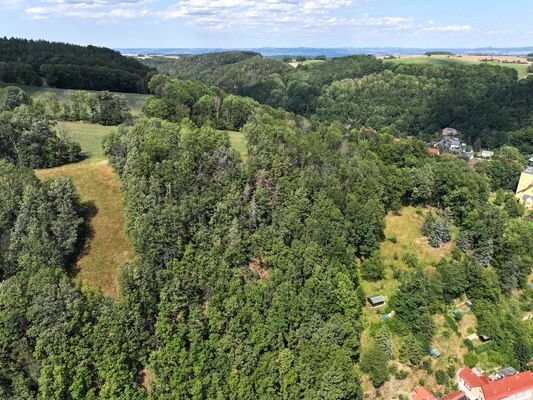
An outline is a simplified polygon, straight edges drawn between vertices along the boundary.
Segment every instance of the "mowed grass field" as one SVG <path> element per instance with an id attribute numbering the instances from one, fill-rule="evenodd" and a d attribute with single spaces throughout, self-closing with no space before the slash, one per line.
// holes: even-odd
<path id="1" fill-rule="evenodd" d="M 119 296 L 118 269 L 123 263 L 133 259 L 134 253 L 131 244 L 124 231 L 125 220 L 123 212 L 123 198 L 118 178 L 115 172 L 105 159 L 100 144 L 104 135 L 117 128 L 79 122 L 60 122 L 59 126 L 64 129 L 69 137 L 80 143 L 84 152 L 90 157 L 82 162 L 49 169 L 37 170 L 36 175 L 43 180 L 61 177 L 71 177 L 80 195 L 81 201 L 87 213 L 91 232 L 85 248 L 76 265 L 76 278 L 83 286 L 87 286 L 100 290 L 104 295 L 115 297 Z"/>
<path id="2" fill-rule="evenodd" d="M 439 66 L 449 65 L 453 63 L 472 64 L 482 64 L 482 63 L 515 69 L 517 71 L 519 80 L 520 79 L 526 78 L 529 74 L 527 69 L 529 64 L 522 64 L 498 61 L 477 61 L 473 59 L 465 58 L 441 56 L 433 56 L 429 57 L 425 56 L 421 56 L 417 57 L 403 57 L 392 59 L 386 59 L 385 62 L 399 64 L 427 64 Z"/>
<path id="3" fill-rule="evenodd" d="M 42 86 L 43 87 L 11 84 L 0 83 L 0 88 L 8 86 L 16 86 L 22 89 L 29 95 L 33 97 L 38 98 L 46 94 L 51 93 L 57 95 L 60 99 L 64 98 L 66 93 L 69 89 L 61 89 Z M 115 93 L 125 96 L 132 113 L 132 114 L 137 115 L 141 113 L 143 107 L 146 100 L 148 96 L 147 94 L 125 93 Z M 90 91 L 89 92 L 97 93 L 98 92 Z"/>
<path id="4" fill-rule="evenodd" d="M 103 152 L 102 145 L 102 140 L 104 136 L 112 132 L 116 131 L 116 127 L 103 126 L 98 124 L 93 124 L 85 122 L 65 122 L 61 121 L 57 123 L 58 130 L 63 131 L 72 140 L 79 143 L 88 158 L 87 162 L 93 162 L 105 159 Z"/>

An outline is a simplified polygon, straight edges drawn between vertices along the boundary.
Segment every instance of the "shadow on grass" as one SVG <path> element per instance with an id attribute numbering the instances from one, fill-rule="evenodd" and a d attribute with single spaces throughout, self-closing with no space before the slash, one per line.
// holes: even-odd
<path id="1" fill-rule="evenodd" d="M 76 246 L 76 250 L 69 263 L 68 275 L 73 278 L 76 276 L 79 271 L 75 263 L 81 258 L 89 253 L 91 240 L 94 236 L 94 230 L 92 226 L 92 220 L 98 214 L 98 209 L 93 201 L 87 201 L 80 204 L 80 214 L 83 219 L 79 232 L 79 237 Z"/>

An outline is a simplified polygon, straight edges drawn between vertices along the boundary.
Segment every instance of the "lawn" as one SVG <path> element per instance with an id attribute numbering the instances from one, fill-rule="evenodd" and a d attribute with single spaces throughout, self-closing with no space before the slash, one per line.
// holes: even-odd
<path id="1" fill-rule="evenodd" d="M 71 139 L 76 142 L 80 143 L 83 150 L 92 162 L 104 159 L 104 156 L 102 146 L 102 140 L 104 136 L 112 132 L 116 131 L 116 127 L 103 126 L 98 124 L 93 124 L 85 122 L 58 122 L 57 126 L 58 130 L 63 131 Z"/>
<path id="2" fill-rule="evenodd" d="M 123 198 L 118 177 L 103 155 L 100 144 L 101 138 L 108 132 L 117 128 L 78 122 L 64 122 L 59 125 L 65 129 L 69 136 L 80 143 L 83 151 L 91 157 L 80 163 L 72 164 L 50 169 L 36 170 L 37 176 L 43 180 L 61 177 L 71 177 L 78 191 L 83 207 L 89 220 L 91 232 L 87 245 L 76 264 L 76 279 L 83 285 L 98 289 L 105 295 L 115 297 L 119 295 L 118 274 L 118 267 L 128 261 L 133 259 L 134 253 L 131 244 L 124 231 L 125 220 L 123 212 Z"/>
<path id="3" fill-rule="evenodd" d="M 37 98 L 45 94 L 50 93 L 56 94 L 60 99 L 65 97 L 65 93 L 69 90 L 67 89 L 61 89 L 42 86 L 43 87 L 11 84 L 0 83 L 0 88 L 8 86 L 16 86 L 22 89 L 29 95 L 33 97 Z M 128 93 L 115 93 L 125 96 L 132 113 L 132 114 L 137 115 L 141 113 L 144 103 L 149 95 L 144 94 Z M 94 91 L 90 91 L 88 92 L 98 93 Z"/>

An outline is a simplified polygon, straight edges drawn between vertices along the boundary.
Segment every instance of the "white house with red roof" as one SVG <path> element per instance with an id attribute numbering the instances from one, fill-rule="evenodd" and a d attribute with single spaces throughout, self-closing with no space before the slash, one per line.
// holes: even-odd
<path id="1" fill-rule="evenodd" d="M 471 368 L 465 367 L 458 372 L 457 378 L 458 388 L 465 393 L 469 400 L 483 400 L 482 386 L 490 382 L 489 378 L 485 376 L 476 374 Z"/>
<path id="2" fill-rule="evenodd" d="M 526 371 L 491 381 L 488 377 L 477 373 L 466 366 L 457 373 L 457 381 L 459 390 L 463 391 L 469 400 L 533 400 L 533 372 Z"/>
<path id="3" fill-rule="evenodd" d="M 483 400 L 533 400 L 533 374 L 529 371 L 525 371 L 520 373 L 502 378 L 489 383 L 482 386 Z"/>

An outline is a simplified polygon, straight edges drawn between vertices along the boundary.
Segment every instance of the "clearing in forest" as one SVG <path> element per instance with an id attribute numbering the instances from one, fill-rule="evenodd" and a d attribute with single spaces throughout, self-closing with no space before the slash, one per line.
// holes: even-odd
<path id="1" fill-rule="evenodd" d="M 241 132 L 233 131 L 227 131 L 229 137 L 230 143 L 234 150 L 235 150 L 239 153 L 242 160 L 246 160 L 248 156 L 247 144 L 245 135 Z"/>
<path id="2" fill-rule="evenodd" d="M 67 130 L 67 135 L 80 143 L 83 150 L 91 157 L 82 162 L 49 169 L 45 169 L 36 171 L 37 176 L 43 180 L 61 177 L 70 177 L 78 190 L 85 214 L 89 221 L 90 231 L 86 246 L 76 264 L 76 277 L 82 284 L 101 290 L 103 294 L 114 297 L 118 296 L 119 290 L 118 279 L 118 269 L 120 265 L 132 259 L 134 254 L 131 244 L 124 231 L 125 220 L 123 212 L 123 198 L 118 178 L 115 172 L 104 158 L 99 144 L 104 134 L 116 128 L 78 122 L 74 123 L 60 123 Z"/>
<path id="3" fill-rule="evenodd" d="M 25 85 L 0 83 L 0 88 L 11 86 L 19 87 L 32 97 L 37 98 L 47 94 L 55 94 L 60 100 L 64 99 L 67 91 L 77 91 L 74 89 L 62 89 L 45 86 L 29 86 Z M 148 95 L 146 94 L 113 92 L 113 93 L 123 95 L 126 99 L 133 115 L 139 115 L 141 112 Z M 97 91 L 85 90 L 86 91 L 94 93 L 98 93 Z"/>
<path id="4" fill-rule="evenodd" d="M 400 284 L 399 280 L 395 278 L 394 270 L 405 271 L 413 269 L 408 265 L 408 258 L 415 256 L 422 268 L 429 268 L 443 257 L 451 257 L 451 252 L 453 248 L 452 242 L 438 249 L 431 247 L 421 231 L 425 214 L 428 210 L 421 208 L 405 207 L 398 213 L 390 212 L 386 217 L 385 239 L 381 246 L 381 252 L 386 267 L 385 274 L 385 279 L 375 282 L 362 280 L 362 285 L 366 295 L 377 294 L 386 296 L 387 303 L 396 292 Z M 398 363 L 399 370 L 408 370 L 409 374 L 407 379 L 399 380 L 391 376 L 389 381 L 379 390 L 384 399 L 398 399 L 399 394 L 409 395 L 418 383 L 419 379 L 424 379 L 429 387 L 437 385 L 433 375 L 429 375 L 422 369 L 414 369 Z M 435 345 L 448 353 L 436 360 L 431 358 L 434 369 L 444 369 L 444 363 L 449 361 L 448 356 L 454 354 L 458 357 L 467 351 L 462 344 L 462 339 L 458 338 L 453 330 L 447 326 L 443 315 L 436 315 L 435 320 L 437 331 L 435 338 Z M 382 323 L 381 319 L 388 306 L 373 309 L 367 303 L 364 308 L 364 315 L 365 327 L 361 336 L 361 346 L 363 350 L 369 348 L 372 342 L 371 331 L 377 330 Z M 362 383 L 364 391 L 372 398 L 377 394 L 367 376 L 363 375 Z M 404 339 L 394 334 L 393 339 L 393 346 L 396 357 Z M 452 237 L 457 236 L 454 231 Z"/>

